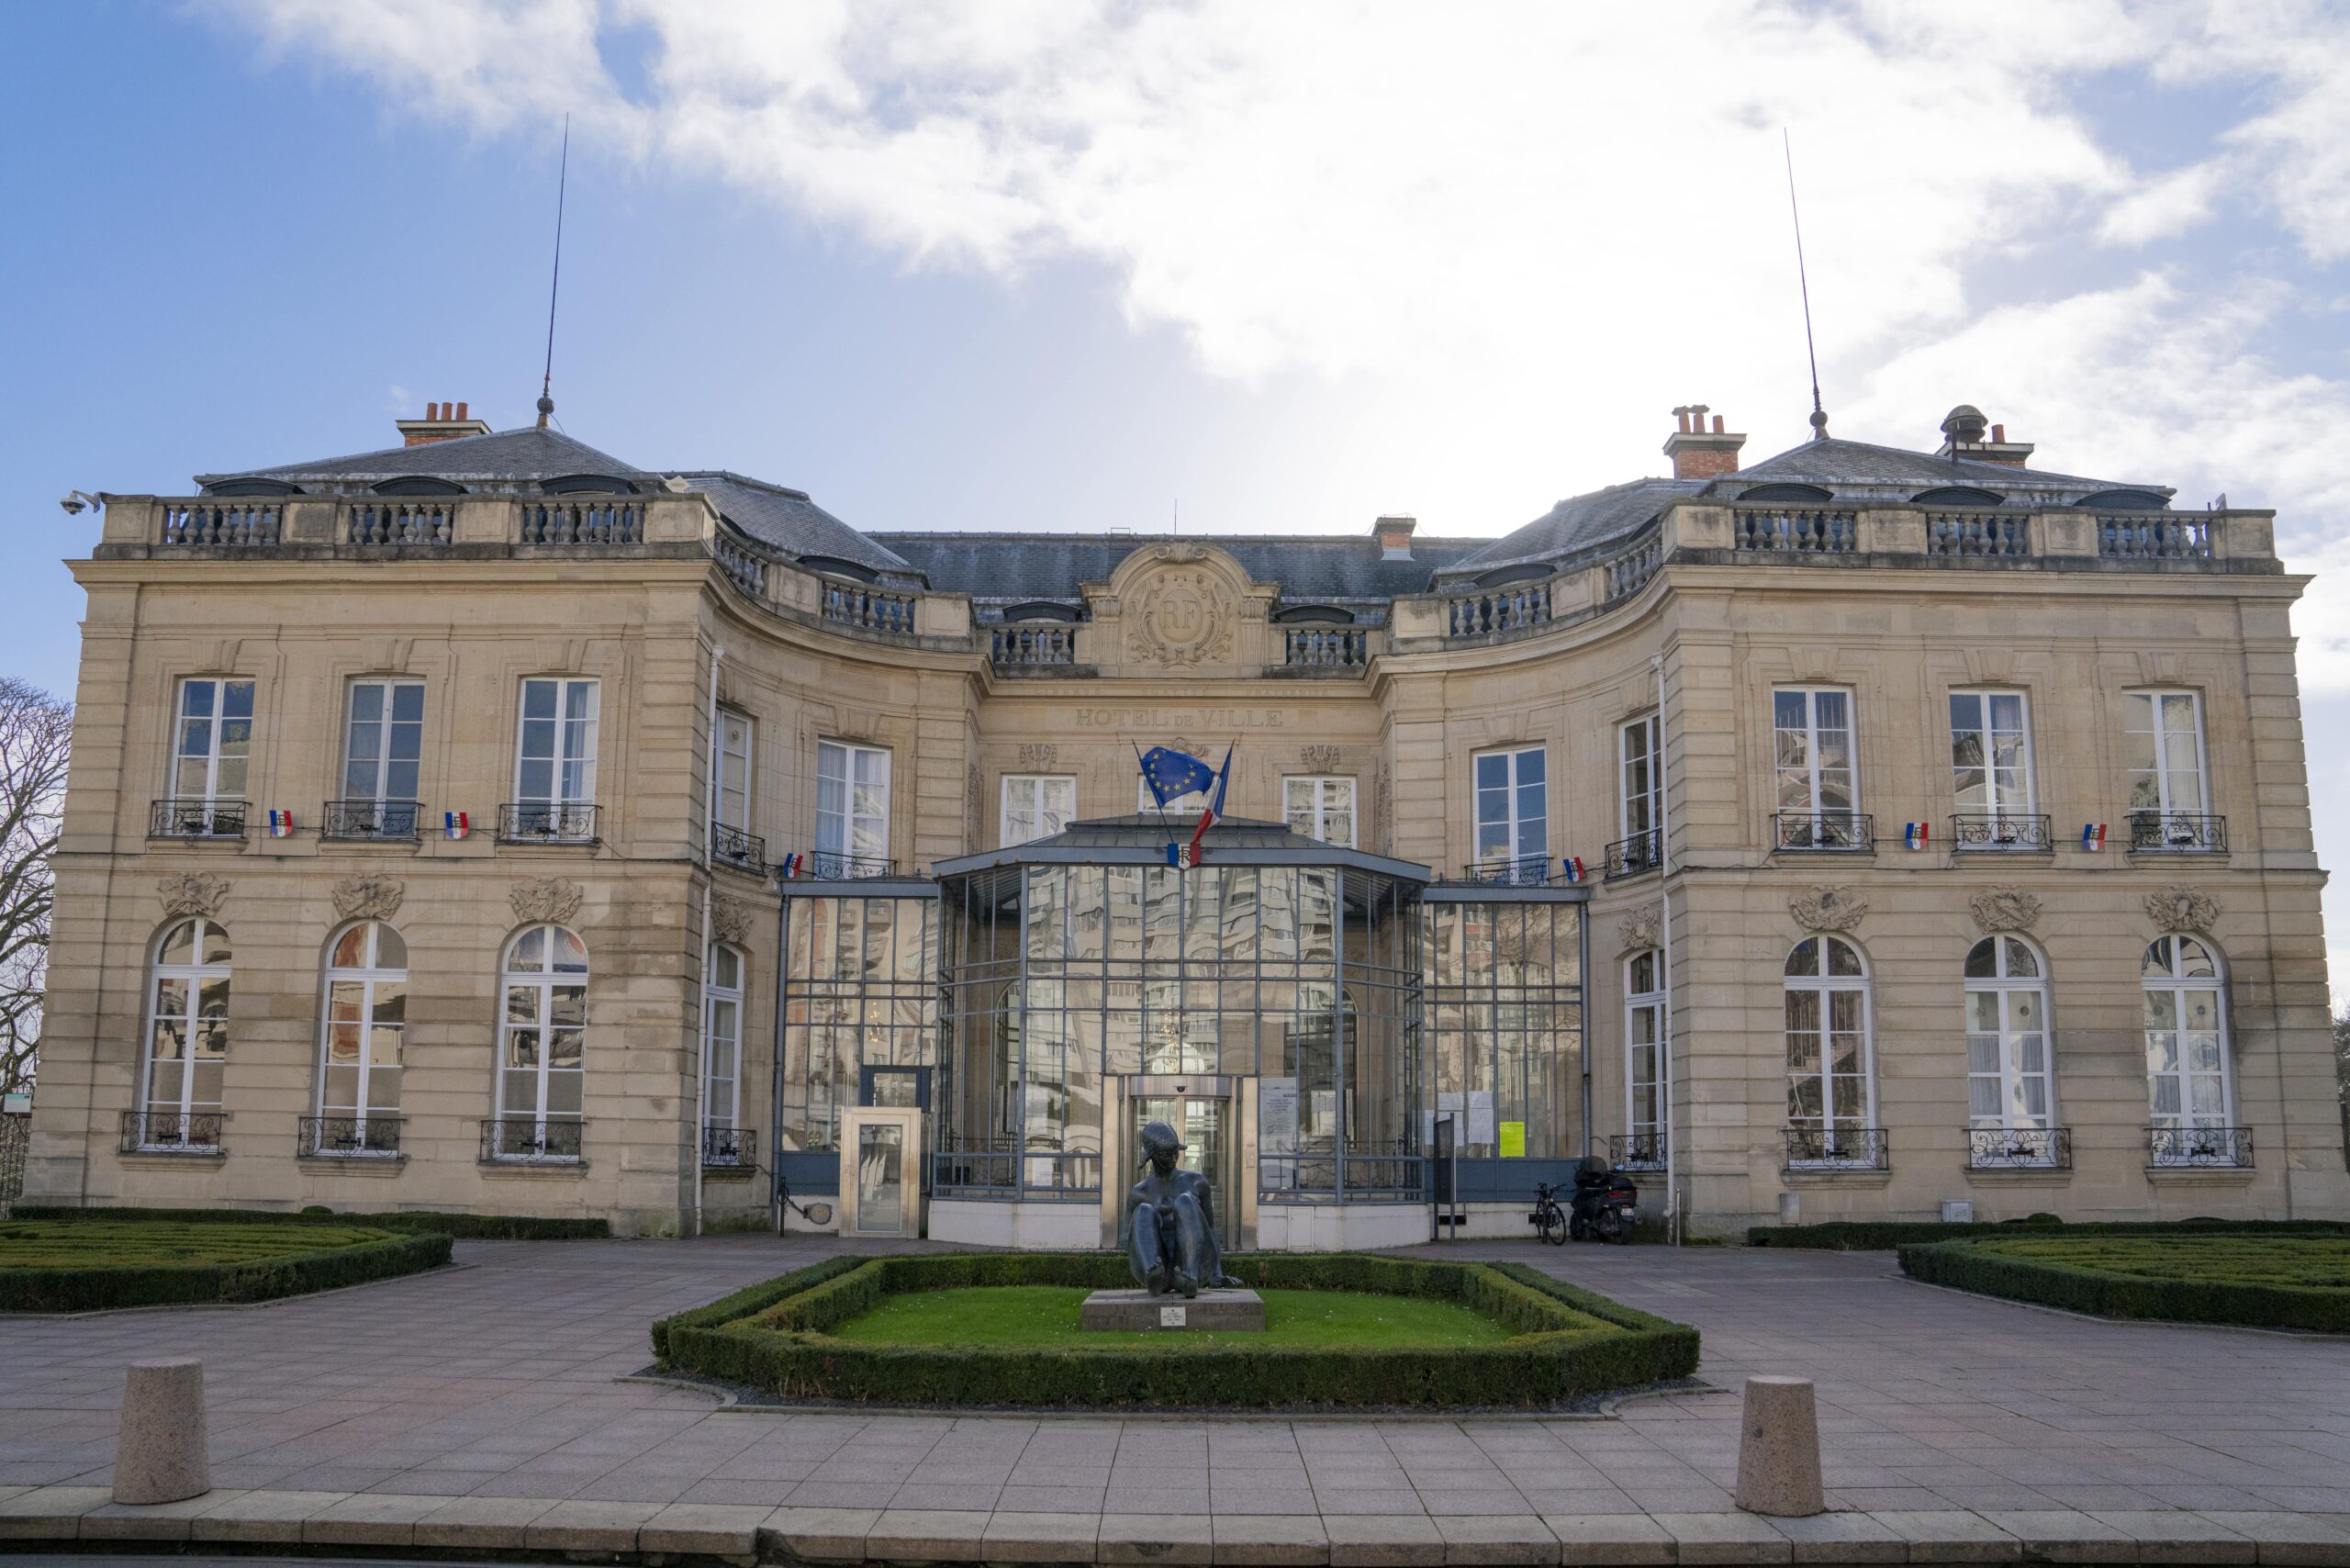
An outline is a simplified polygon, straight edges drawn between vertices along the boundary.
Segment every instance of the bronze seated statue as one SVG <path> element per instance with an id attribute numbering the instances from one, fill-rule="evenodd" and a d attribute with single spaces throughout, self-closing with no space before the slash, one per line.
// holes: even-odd
<path id="1" fill-rule="evenodd" d="M 1129 1267 L 1136 1282 L 1152 1294 L 1180 1294 L 1189 1299 L 1201 1289 L 1238 1284 L 1223 1274 L 1211 1183 L 1199 1171 L 1179 1169 L 1177 1162 L 1185 1147 L 1171 1125 L 1153 1120 L 1140 1134 L 1147 1168 L 1127 1194 Z"/>

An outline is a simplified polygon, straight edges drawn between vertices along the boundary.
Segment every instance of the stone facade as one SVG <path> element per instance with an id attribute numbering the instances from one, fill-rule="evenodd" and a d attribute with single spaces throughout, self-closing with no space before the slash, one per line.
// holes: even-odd
<path id="1" fill-rule="evenodd" d="M 1352 777 L 1359 847 L 1454 874 L 1479 859 L 1472 758 L 1496 747 L 1546 749 L 1548 853 L 1585 861 L 1592 882 L 1587 1031 L 1595 1148 L 1625 1127 L 1625 954 L 1656 942 L 1670 951 L 1673 1170 L 1689 1224 L 1714 1232 L 1779 1217 L 1930 1217 L 1952 1198 L 1988 1219 L 2047 1209 L 2076 1217 L 2350 1215 L 2333 1086 L 2319 901 L 2288 610 L 2303 585 L 2277 567 L 2268 513 L 2159 514 L 2188 546 L 2132 554 L 2082 480 L 1992 495 L 2017 545 L 1994 556 L 1945 548 L 1950 512 L 1874 488 L 1815 505 L 1841 548 L 1766 543 L 1739 488 L 1769 470 L 1698 472 L 1619 535 L 1565 543 L 1508 584 L 1425 567 L 1416 591 L 1350 598 L 1351 620 L 1285 618 L 1305 595 L 1249 571 L 1248 540 L 1128 540 L 1113 569 L 1065 593 L 1067 620 L 1006 620 L 1007 599 L 919 571 L 846 576 L 836 559 L 746 531 L 712 483 L 624 469 L 632 523 L 554 541 L 532 517 L 544 473 L 488 481 L 463 473 L 451 441 L 452 495 L 423 539 L 384 542 L 382 483 L 329 474 L 179 498 L 109 497 L 100 547 L 72 566 L 89 596 L 28 1202 L 605 1215 L 628 1230 L 707 1225 L 769 1223 L 764 1175 L 695 1168 L 703 944 L 716 936 L 744 954 L 741 1125 L 767 1131 L 778 978 L 777 902 L 767 877 L 708 855 L 712 707 L 750 718 L 753 868 L 816 845 L 820 741 L 888 749 L 887 849 L 902 875 L 995 845 L 1006 774 L 1073 775 L 1080 817 L 1132 812 L 1136 742 L 1235 758 L 1228 812 L 1280 821 L 1287 775 Z M 547 920 L 576 928 L 589 947 L 582 1159 L 513 1162 L 479 1157 L 494 1104 L 500 956 L 517 926 Z M 397 1158 L 297 1156 L 301 1119 L 317 1112 L 325 945 L 351 919 L 391 921 L 406 941 L 409 980 Z M 2046 957 L 2055 1124 L 2071 1131 L 2067 1165 L 1970 1170 L 1964 958 L 1986 931 L 2027 935 Z M 1790 1164 L 1782 969 L 1796 942 L 1837 932 L 1866 958 L 1873 1118 L 1890 1153 L 1880 1170 Z M 2249 1161 L 2162 1168 L 2151 1163 L 2141 956 L 2159 935 L 2203 937 L 2223 958 L 2232 1126 L 2252 1130 Z M 150 963 L 168 921 L 217 916 L 235 949 L 218 1152 L 160 1151 L 121 1136 L 140 1095 Z M 518 684 L 554 674 L 600 681 L 593 843 L 509 842 L 497 824 L 516 790 Z M 321 804 L 339 796 L 350 682 L 391 674 L 424 682 L 419 834 L 368 843 L 320 837 Z M 1772 694 L 1785 686 L 1849 691 L 1860 804 L 1875 824 L 1853 848 L 1779 847 Z M 154 830 L 172 767 L 177 683 L 193 675 L 251 678 L 255 716 L 242 830 L 200 837 Z M 2124 694 L 2151 687 L 2198 694 L 2209 815 L 2224 819 L 2223 847 L 2131 847 Z M 1957 846 L 1948 695 L 1989 687 L 2028 695 L 2031 810 L 2051 826 L 2028 848 Z M 1666 866 L 1607 868 L 1602 847 L 1625 839 L 1618 726 L 1662 708 Z M 267 809 L 295 813 L 286 837 L 263 830 Z"/>

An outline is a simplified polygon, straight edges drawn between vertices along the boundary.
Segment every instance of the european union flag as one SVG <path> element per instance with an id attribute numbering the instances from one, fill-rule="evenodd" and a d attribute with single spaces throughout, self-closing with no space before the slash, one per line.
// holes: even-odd
<path id="1" fill-rule="evenodd" d="M 1203 790 L 1216 781 L 1216 769 L 1197 757 L 1162 746 L 1154 746 L 1140 757 L 1141 773 L 1146 783 L 1162 810 L 1171 801 L 1186 794 Z"/>

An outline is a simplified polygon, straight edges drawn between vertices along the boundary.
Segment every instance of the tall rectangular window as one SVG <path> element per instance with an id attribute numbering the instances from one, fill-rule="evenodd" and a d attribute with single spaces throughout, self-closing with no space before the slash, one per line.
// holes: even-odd
<path id="1" fill-rule="evenodd" d="M 750 828 L 754 722 L 747 715 L 722 709 L 718 713 L 718 738 L 716 821 L 719 825 L 746 833 Z"/>
<path id="2" fill-rule="evenodd" d="M 1784 689 L 1774 691 L 1775 796 L 1777 810 L 1783 812 L 1850 813 L 1858 807 L 1850 693 L 1837 689 Z"/>
<path id="3" fill-rule="evenodd" d="M 2130 808 L 2133 812 L 2199 815 L 2207 811 L 2204 749 L 2198 693 L 2185 690 L 2158 690 L 2124 693 L 2125 757 L 2129 771 Z"/>
<path id="4" fill-rule="evenodd" d="M 1626 963 L 1626 1035 L 1627 1145 L 1617 1163 L 1633 1168 L 1662 1168 L 1665 1159 L 1664 1090 L 1665 1059 L 1664 1011 L 1661 952 L 1652 948 L 1633 955 Z"/>
<path id="5" fill-rule="evenodd" d="M 183 800 L 241 801 L 245 796 L 252 735 L 254 684 L 250 678 L 186 678 L 181 683 L 172 787 L 173 795 Z"/>
<path id="6" fill-rule="evenodd" d="M 1546 752 L 1539 746 L 1479 755 L 1473 759 L 1476 813 L 1475 858 L 1480 862 L 1548 860 Z"/>
<path id="7" fill-rule="evenodd" d="M 1620 824 L 1623 837 L 1631 842 L 1627 860 L 1637 860 L 1639 867 L 1656 864 L 1661 850 L 1652 838 L 1662 823 L 1661 728 L 1659 714 L 1651 713 L 1619 726 Z"/>
<path id="8" fill-rule="evenodd" d="M 818 748 L 817 853 L 821 856 L 878 859 L 887 858 L 891 756 L 887 750 L 836 742 L 821 742 Z"/>
<path id="9" fill-rule="evenodd" d="M 1062 831 L 1075 817 L 1077 780 L 1073 776 L 1003 775 L 1002 782 L 1000 845 L 1009 846 L 1048 837 Z"/>
<path id="10" fill-rule="evenodd" d="M 1352 848 L 1356 844 L 1357 792 L 1355 778 L 1349 776 L 1288 777 L 1283 779 L 1284 819 L 1291 831 L 1324 843 Z"/>
<path id="11" fill-rule="evenodd" d="M 341 797 L 354 802 L 415 802 L 419 796 L 424 688 L 421 681 L 365 678 L 349 687 Z"/>
<path id="12" fill-rule="evenodd" d="M 595 678 L 534 678 L 522 681 L 516 796 L 520 803 L 592 805 L 595 796 L 599 689 Z"/>
<path id="13" fill-rule="evenodd" d="M 2033 805 L 2027 699 L 2021 691 L 1953 691 L 1949 698 L 1952 762 L 1957 812 L 1964 815 L 2000 818 L 2031 814 Z"/>

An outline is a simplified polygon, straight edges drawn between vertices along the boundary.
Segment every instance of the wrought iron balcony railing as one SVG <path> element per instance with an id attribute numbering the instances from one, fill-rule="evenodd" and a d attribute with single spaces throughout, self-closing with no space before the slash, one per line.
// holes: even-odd
<path id="1" fill-rule="evenodd" d="M 525 1116 L 485 1119 L 480 1125 L 480 1159 L 485 1161 L 576 1163 L 581 1159 L 585 1119 L 551 1117 L 542 1120 Z"/>
<path id="2" fill-rule="evenodd" d="M 222 1112 L 127 1111 L 121 1114 L 121 1151 L 127 1153 L 181 1153 L 205 1157 L 221 1155 L 224 1115 Z"/>
<path id="3" fill-rule="evenodd" d="M 821 880 L 857 880 L 894 878 L 897 874 L 897 862 L 891 858 L 818 851 L 808 855 L 796 875 L 800 879 Z"/>
<path id="4" fill-rule="evenodd" d="M 1657 830 L 1650 829 L 1607 845 L 1605 853 L 1605 879 L 1611 879 L 1640 875 L 1659 868 L 1662 863 L 1660 836 Z"/>
<path id="5" fill-rule="evenodd" d="M 1558 863 L 1549 857 L 1539 855 L 1492 858 L 1471 863 L 1463 868 L 1463 879 L 1471 883 L 1523 886 L 1548 886 L 1558 873 Z"/>
<path id="6" fill-rule="evenodd" d="M 182 797 L 157 800 L 151 802 L 148 835 L 152 838 L 241 838 L 245 834 L 248 817 L 247 801 Z"/>
<path id="7" fill-rule="evenodd" d="M 1788 1127 L 1785 1131 L 1787 1166 L 1792 1169 L 1889 1170 L 1889 1148 L 1886 1129 L 1839 1127 Z"/>
<path id="8" fill-rule="evenodd" d="M 766 868 L 766 844 L 764 838 L 724 824 L 714 824 L 712 828 L 711 854 L 714 860 L 738 868 L 764 874 Z"/>
<path id="9" fill-rule="evenodd" d="M 1610 1136 L 1609 1141 L 1609 1161 L 1615 1169 L 1631 1170 L 1662 1170 L 1665 1165 L 1666 1143 L 1663 1132 L 1652 1130 L 1646 1132 Z"/>
<path id="10" fill-rule="evenodd" d="M 1972 1127 L 1967 1130 L 1969 1169 L 1979 1170 L 2068 1170 L 2073 1166 L 2070 1128 L 1992 1128 Z"/>
<path id="11" fill-rule="evenodd" d="M 2147 1132 L 2150 1169 L 2190 1168 L 2250 1169 L 2254 1164 L 2253 1136 L 2250 1128 L 2205 1126 L 2148 1127 Z"/>
<path id="12" fill-rule="evenodd" d="M 1870 850 L 1873 846 L 1873 814 L 1846 811 L 1779 812 L 1774 814 L 1775 848 L 1791 851 L 1849 852 Z"/>
<path id="13" fill-rule="evenodd" d="M 1091 1151 L 1021 1151 L 1008 1148 L 940 1149 L 930 1158 L 934 1196 L 1009 1202 L 1024 1194 L 1046 1200 L 1098 1201 L 1102 1188 L 1102 1155 Z"/>
<path id="14" fill-rule="evenodd" d="M 2227 846 L 2224 816 L 2143 811 L 2130 813 L 2130 849 L 2138 852 L 2200 853 L 2225 853 Z"/>
<path id="15" fill-rule="evenodd" d="M 598 806 L 583 802 L 529 801 L 502 803 L 499 809 L 498 837 L 503 843 L 595 844 L 598 840 Z"/>
<path id="16" fill-rule="evenodd" d="M 403 1118 L 396 1114 L 342 1114 L 300 1118 L 297 1152 L 298 1156 L 326 1158 L 390 1158 L 398 1156 Z"/>
<path id="17" fill-rule="evenodd" d="M 711 1170 L 756 1169 L 758 1133 L 754 1129 L 711 1125 L 702 1128 L 700 1158 L 703 1168 Z"/>
<path id="18" fill-rule="evenodd" d="M 420 802 L 411 800 L 346 799 L 325 801 L 321 809 L 320 837 L 330 840 L 363 841 L 374 840 L 417 841 L 424 811 Z"/>
<path id="19" fill-rule="evenodd" d="M 1952 817 L 1951 845 L 1954 852 L 2047 851 L 2052 847 L 2049 815 L 1997 813 L 1993 814 L 1961 814 Z"/>

